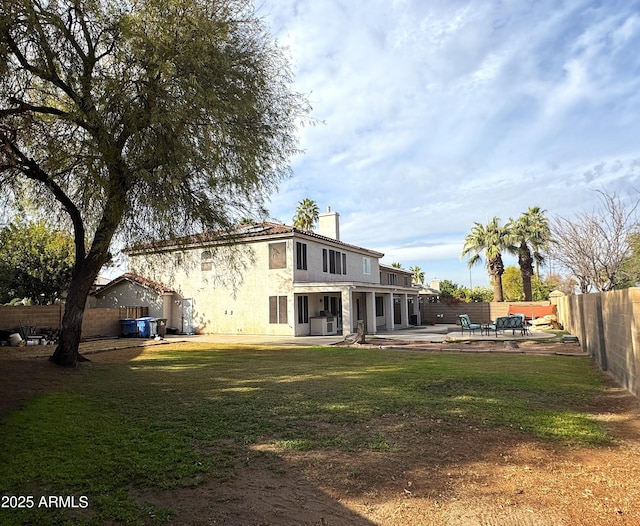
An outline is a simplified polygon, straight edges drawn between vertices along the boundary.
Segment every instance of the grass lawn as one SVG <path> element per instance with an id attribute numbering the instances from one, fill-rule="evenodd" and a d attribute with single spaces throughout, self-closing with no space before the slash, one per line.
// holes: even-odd
<path id="1" fill-rule="evenodd" d="M 294 451 L 340 450 L 350 452 L 396 453 L 407 445 L 398 439 L 403 428 L 392 432 L 382 421 L 422 422 L 411 431 L 426 437 L 436 429 L 454 433 L 458 429 L 503 430 L 559 448 L 598 447 L 609 445 L 611 438 L 590 413 L 602 390 L 602 377 L 588 358 L 487 354 L 450 354 L 333 348 L 225 348 L 191 344 L 175 344 L 158 347 L 127 363 L 89 363 L 70 375 L 64 389 L 34 398 L 0 420 L 0 487 L 4 496 L 32 496 L 23 509 L 9 510 L 19 503 L 4 498 L 0 524 L 168 524 L 173 513 L 169 502 L 166 507 L 143 504 L 134 496 L 138 490 L 195 487 L 212 478 L 225 482 L 249 446 L 268 445 L 272 455 Z M 59 509 L 40 499 L 44 496 L 74 496 Z"/>

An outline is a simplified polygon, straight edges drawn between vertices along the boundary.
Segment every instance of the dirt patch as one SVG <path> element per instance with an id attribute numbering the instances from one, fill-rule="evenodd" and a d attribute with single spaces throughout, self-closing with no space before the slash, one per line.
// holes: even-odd
<path id="1" fill-rule="evenodd" d="M 531 526 L 640 524 L 640 402 L 609 381 L 593 412 L 615 437 L 613 445 L 594 449 L 556 447 L 527 439 L 516 431 L 477 429 L 462 422 L 454 427 L 433 420 L 384 416 L 376 424 L 394 446 L 390 450 L 356 453 L 333 450 L 309 451 L 279 451 L 270 444 L 252 445 L 237 453 L 240 460 L 227 480 L 201 480 L 193 487 L 162 491 L 137 491 L 136 498 L 161 508 L 170 506 L 175 512 L 170 524 L 179 525 L 375 525 L 516 525 Z M 22 359 L 4 356 L 0 361 L 2 380 L 1 412 L 9 411 L 36 394 L 58 388 L 72 371 L 63 370 L 43 359 Z M 500 344 L 490 347 L 482 341 L 471 344 L 424 344 L 415 349 L 432 352 L 523 352 Z M 129 361 L 154 349 L 133 348 L 93 354 L 90 359 L 98 364 Z M 528 352 L 553 354 L 580 351 L 561 344 L 537 345 Z M 406 348 L 395 340 L 392 346 Z"/>

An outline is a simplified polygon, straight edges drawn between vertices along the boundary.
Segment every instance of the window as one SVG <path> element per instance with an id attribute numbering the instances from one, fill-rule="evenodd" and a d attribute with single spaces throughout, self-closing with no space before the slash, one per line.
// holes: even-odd
<path id="1" fill-rule="evenodd" d="M 296 242 L 296 268 L 302 270 L 307 270 L 307 243 Z"/>
<path id="2" fill-rule="evenodd" d="M 391 285 L 396 285 L 397 283 L 397 274 L 393 273 L 389 273 L 388 276 L 388 284 Z"/>
<path id="3" fill-rule="evenodd" d="M 308 297 L 309 296 L 298 296 L 298 323 L 309 323 Z"/>
<path id="4" fill-rule="evenodd" d="M 375 300 L 376 316 L 379 317 L 384 316 L 384 298 L 381 296 L 376 296 Z"/>
<path id="5" fill-rule="evenodd" d="M 323 249 L 322 251 L 323 263 L 323 272 L 327 272 L 328 270 L 328 258 L 327 253 L 328 253 L 327 249 Z"/>
<path id="6" fill-rule="evenodd" d="M 371 259 L 367 257 L 363 257 L 363 274 L 368 275 L 372 274 L 371 273 Z"/>
<path id="7" fill-rule="evenodd" d="M 405 286 L 409 286 L 410 285 L 409 281 L 409 277 L 408 276 L 404 276 L 404 284 Z"/>
<path id="8" fill-rule="evenodd" d="M 212 252 L 208 250 L 204 250 L 201 254 L 201 270 L 204 271 L 208 271 L 212 270 L 213 260 Z"/>
<path id="9" fill-rule="evenodd" d="M 346 275 L 347 273 L 347 272 L 346 253 L 342 253 L 342 265 L 343 275 Z"/>
<path id="10" fill-rule="evenodd" d="M 285 324 L 288 322 L 287 315 L 287 296 L 269 296 L 269 324 Z"/>
<path id="11" fill-rule="evenodd" d="M 281 269 L 286 268 L 286 242 L 281 242 L 277 243 L 269 243 L 269 269 Z"/>

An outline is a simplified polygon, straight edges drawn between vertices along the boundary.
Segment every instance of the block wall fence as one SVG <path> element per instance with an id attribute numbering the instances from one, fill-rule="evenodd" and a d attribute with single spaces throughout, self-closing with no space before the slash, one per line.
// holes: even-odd
<path id="1" fill-rule="evenodd" d="M 583 349 L 591 356 L 601 369 L 611 375 L 613 379 L 637 397 L 640 397 L 640 288 L 633 288 L 601 293 L 570 296 L 558 298 L 557 305 L 559 320 L 567 331 L 578 337 Z"/>
<path id="2" fill-rule="evenodd" d="M 636 287 L 623 290 L 592 294 L 575 295 L 554 298 L 558 313 L 558 320 L 569 333 L 578 337 L 583 350 L 589 354 L 600 368 L 631 393 L 640 398 L 640 287 Z M 507 314 L 509 305 L 547 305 L 552 302 L 545 302 L 489 303 L 485 302 L 471 303 L 426 303 L 421 305 L 422 324 L 435 323 L 457 324 L 457 314 L 468 314 L 474 323 L 484 323 Z"/>
<path id="3" fill-rule="evenodd" d="M 424 303 L 420 305 L 421 319 L 422 324 L 440 323 L 447 324 L 458 324 L 458 320 L 457 316 L 461 314 L 468 314 L 473 323 L 488 323 L 494 320 L 498 317 L 508 315 L 509 305 L 532 306 L 550 305 L 550 301 L 540 301 L 538 302 L 478 302 L 468 303 L 464 302 L 440 303 Z"/>
<path id="4" fill-rule="evenodd" d="M 59 304 L 46 306 L 0 306 L 0 330 L 13 330 L 20 326 L 29 326 L 38 329 L 60 329 L 64 306 Z M 120 333 L 120 319 L 126 317 L 126 312 L 122 312 L 120 308 L 87 308 L 84 313 L 82 331 L 82 338 L 103 337 L 117 337 Z"/>

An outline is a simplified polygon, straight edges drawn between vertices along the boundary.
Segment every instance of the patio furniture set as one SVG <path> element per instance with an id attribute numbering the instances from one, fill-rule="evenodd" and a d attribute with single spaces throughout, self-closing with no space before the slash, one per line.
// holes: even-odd
<path id="1" fill-rule="evenodd" d="M 462 330 L 463 335 L 466 330 L 475 335 L 475 330 L 480 330 L 481 335 L 488 335 L 493 331 L 496 338 L 499 332 L 503 333 L 508 330 L 512 330 L 512 335 L 515 335 L 517 329 L 522 336 L 528 335 L 529 325 L 524 314 L 516 313 L 507 316 L 497 317 L 495 321 L 488 323 L 484 323 L 480 324 L 471 322 L 469 315 L 466 314 L 458 315 Z"/>

